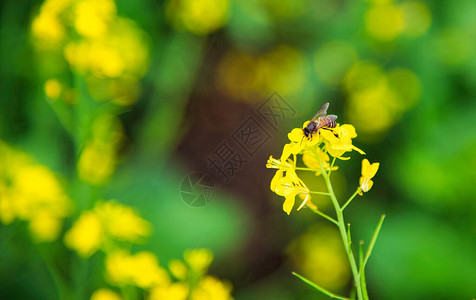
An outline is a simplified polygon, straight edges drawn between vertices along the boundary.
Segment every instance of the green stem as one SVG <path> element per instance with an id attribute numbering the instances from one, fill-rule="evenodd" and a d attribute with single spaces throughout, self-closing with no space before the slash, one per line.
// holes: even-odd
<path id="1" fill-rule="evenodd" d="M 360 187 L 358 187 L 354 194 L 351 196 L 341 208 L 341 211 L 343 211 L 351 202 L 360 191 L 361 190 Z"/>
<path id="2" fill-rule="evenodd" d="M 307 284 L 323 293 L 332 298 L 336 299 L 345 300 L 349 300 L 349 298 L 339 296 L 319 286 L 315 283 L 304 277 L 300 275 L 295 272 L 292 272 L 292 274 L 300 279 Z"/>
<path id="3" fill-rule="evenodd" d="M 301 167 L 296 167 L 295 170 L 309 171 L 314 172 L 321 172 L 321 169 L 316 169 Z"/>
<path id="4" fill-rule="evenodd" d="M 330 167 L 328 175 L 329 177 L 330 178 L 334 164 L 336 160 L 336 157 L 334 157 Z"/>
<path id="5" fill-rule="evenodd" d="M 357 293 L 357 299 L 361 300 L 365 299 L 363 297 L 361 286 L 360 276 L 353 253 L 351 245 L 349 244 L 348 235 L 342 211 L 340 207 L 337 199 L 333 190 L 328 174 L 324 171 L 324 167 L 322 162 L 319 156 L 316 152 L 315 155 L 319 161 L 321 166 L 322 174 L 326 183 L 333 204 L 336 212 L 338 225 L 339 229 L 346 251 L 351 269 L 354 279 L 354 283 L 356 287 Z"/>
<path id="6" fill-rule="evenodd" d="M 381 217 L 374 233 L 368 249 L 367 250 L 363 264 L 363 266 L 362 270 L 364 269 L 366 264 L 367 264 L 369 258 L 374 247 L 378 236 L 384 220 L 386 215 L 384 213 Z"/>
<path id="7" fill-rule="evenodd" d="M 314 194 L 325 195 L 330 196 L 330 193 L 320 192 L 313 191 L 309 191 L 309 193 Z"/>
<path id="8" fill-rule="evenodd" d="M 310 207 L 309 208 L 310 210 L 317 214 L 321 216 L 338 226 L 338 222 L 334 219 L 326 214 L 316 209 L 314 209 Z"/>

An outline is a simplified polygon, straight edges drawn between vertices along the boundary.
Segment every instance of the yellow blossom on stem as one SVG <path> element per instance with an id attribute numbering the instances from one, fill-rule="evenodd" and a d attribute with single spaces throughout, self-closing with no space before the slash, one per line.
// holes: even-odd
<path id="1" fill-rule="evenodd" d="M 302 159 L 304 163 L 308 168 L 312 169 L 316 169 L 319 170 L 315 172 L 315 175 L 318 176 L 322 174 L 321 170 L 320 172 L 321 166 L 319 160 L 315 157 L 313 153 L 309 152 L 304 152 L 302 156 Z M 324 169 L 326 171 L 334 170 L 338 170 L 338 166 L 332 166 L 332 169 L 331 166 L 330 159 L 329 155 L 318 147 L 316 150 L 322 163 L 323 163 Z"/>
<path id="2" fill-rule="evenodd" d="M 221 281 L 214 277 L 207 275 L 200 282 L 198 288 L 193 291 L 191 296 L 191 300 L 231 300 L 233 299 L 230 294 L 231 292 L 231 286 L 228 284 Z"/>
<path id="3" fill-rule="evenodd" d="M 169 285 L 163 285 L 155 287 L 151 290 L 151 292 L 149 300 L 186 300 L 189 293 L 189 288 L 186 283 L 177 282 Z"/>
<path id="4" fill-rule="evenodd" d="M 302 180 L 297 176 L 294 169 L 287 170 L 284 176 L 284 171 L 278 170 L 272 180 L 270 187 L 272 191 L 281 196 L 285 196 L 285 201 L 283 204 L 283 210 L 289 215 L 295 203 L 295 199 L 296 195 L 301 194 L 305 195 L 303 203 L 305 204 L 311 198 L 309 190 Z M 303 206 L 302 204 L 300 208 Z"/>
<path id="5" fill-rule="evenodd" d="M 90 300 L 121 300 L 122 298 L 115 292 L 109 289 L 103 288 L 96 290 L 91 296 Z"/>
<path id="6" fill-rule="evenodd" d="M 332 156 L 341 159 L 346 160 L 350 158 L 341 156 L 346 152 L 349 152 L 353 150 L 357 151 L 361 154 L 365 154 L 362 150 L 352 145 L 352 138 L 358 137 L 357 136 L 354 126 L 348 124 L 344 124 L 330 130 L 321 130 L 320 132 L 324 140 L 325 144 L 325 148 L 328 153 Z"/>
<path id="7" fill-rule="evenodd" d="M 131 207 L 112 201 L 98 201 L 92 210 L 84 211 L 66 234 L 64 239 L 66 246 L 78 252 L 78 254 L 84 257 L 88 257 L 100 249 L 107 250 L 106 247 L 112 241 L 123 241 L 135 243 L 141 242 L 145 237 L 149 236 L 151 230 L 151 226 L 147 221 L 142 219 Z"/>
<path id="8" fill-rule="evenodd" d="M 362 175 L 359 182 L 361 191 L 358 194 L 363 195 L 362 191 L 363 192 L 367 192 L 371 189 L 373 185 L 373 181 L 371 180 L 375 175 L 379 167 L 380 163 L 376 163 L 370 164 L 369 160 L 367 159 L 363 159 L 362 162 L 362 168 L 361 173 Z"/>
<path id="9" fill-rule="evenodd" d="M 117 251 L 108 255 L 106 259 L 106 270 L 107 276 L 110 282 L 115 285 L 120 286 L 130 285 L 142 288 L 151 288 L 151 287 L 170 283 L 170 279 L 167 272 L 159 266 L 157 257 L 150 252 L 144 251 L 131 255 L 123 251 Z"/>

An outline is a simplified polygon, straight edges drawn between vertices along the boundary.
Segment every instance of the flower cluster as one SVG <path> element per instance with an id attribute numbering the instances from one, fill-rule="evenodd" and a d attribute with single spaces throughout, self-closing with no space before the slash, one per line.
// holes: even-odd
<path id="1" fill-rule="evenodd" d="M 79 255 L 86 257 L 90 256 L 100 249 L 107 251 L 114 247 L 114 242 L 119 241 L 134 243 L 140 242 L 151 233 L 151 226 L 147 221 L 143 219 L 131 208 L 111 200 L 106 202 L 102 201 L 98 201 L 92 209 L 83 212 L 65 236 L 65 243 L 68 247 L 77 251 Z"/>
<path id="2" fill-rule="evenodd" d="M 51 99 L 61 98 L 68 102 L 75 102 L 74 93 L 68 93 L 71 89 L 67 88 L 70 84 L 53 79 L 62 73 L 67 74 L 72 70 L 76 73 L 86 78 L 88 90 L 93 99 L 100 101 L 109 100 L 119 105 L 130 105 L 137 100 L 139 88 L 138 84 L 148 67 L 149 51 L 146 34 L 131 20 L 118 16 L 115 0 L 46 0 L 42 5 L 37 15 L 32 22 L 32 35 L 36 50 L 43 54 L 39 57 L 45 61 L 40 61 L 40 71 L 45 71 L 44 77 L 50 78 L 45 82 L 45 93 Z M 67 64 L 60 62 L 57 58 L 63 58 Z M 70 70 L 63 69 L 65 64 Z"/>
<path id="3" fill-rule="evenodd" d="M 117 251 L 108 255 L 106 261 L 106 275 L 111 285 L 119 287 L 122 289 L 128 287 L 137 287 L 145 290 L 149 293 L 147 299 L 156 300 L 232 300 L 231 294 L 231 285 L 212 276 L 206 273 L 213 259 L 213 255 L 208 249 L 193 249 L 184 251 L 184 261 L 176 259 L 169 262 L 168 270 L 160 266 L 157 257 L 152 253 L 145 251 L 139 252 L 135 254 L 130 254 L 125 251 Z M 121 300 L 121 296 L 110 289 L 101 288 L 94 292 L 91 299 L 96 300 Z"/>
<path id="4" fill-rule="evenodd" d="M 208 249 L 193 249 L 184 252 L 184 260 L 174 260 L 170 261 L 169 266 L 170 272 L 176 280 L 166 285 L 158 286 L 151 291 L 151 300 L 185 300 L 189 299 L 194 300 L 232 300 L 231 294 L 231 285 L 218 279 L 218 278 L 206 274 L 209 267 L 213 259 L 213 255 Z"/>
<path id="5" fill-rule="evenodd" d="M 71 208 L 71 201 L 64 191 L 62 186 L 56 175 L 49 169 L 45 166 L 37 163 L 27 155 L 0 142 L 0 221 L 4 224 L 11 224 L 16 219 L 27 221 L 33 238 L 39 242 L 55 241 L 61 232 L 63 220 L 70 214 Z"/>
<path id="6" fill-rule="evenodd" d="M 315 209 L 317 208 L 311 201 L 311 193 L 326 194 L 323 192 L 316 192 L 310 191 L 306 184 L 296 175 L 296 170 L 314 171 L 317 177 L 322 174 L 329 175 L 333 171 L 339 168 L 334 165 L 336 158 L 343 160 L 347 160 L 351 158 L 343 155 L 349 152 L 356 151 L 361 154 L 365 154 L 362 150 L 353 145 L 353 140 L 357 135 L 354 126 L 347 124 L 339 125 L 333 128 L 325 127 L 321 128 L 310 137 L 306 137 L 302 130 L 306 128 L 310 121 L 306 121 L 301 128 L 294 128 L 288 135 L 290 142 L 284 145 L 280 160 L 276 159 L 271 156 L 268 161 L 266 167 L 269 168 L 277 169 L 276 173 L 272 180 L 270 186 L 271 190 L 278 195 L 285 197 L 285 201 L 283 205 L 283 210 L 289 215 L 295 203 L 295 198 L 298 194 L 303 201 L 298 210 L 305 206 Z M 369 160 L 363 160 L 362 175 L 359 192 L 366 192 L 371 188 L 373 183 L 370 179 L 374 176 L 378 168 L 379 164 L 374 164 L 370 166 Z M 306 167 L 297 167 L 297 156 L 302 154 L 302 161 Z"/>

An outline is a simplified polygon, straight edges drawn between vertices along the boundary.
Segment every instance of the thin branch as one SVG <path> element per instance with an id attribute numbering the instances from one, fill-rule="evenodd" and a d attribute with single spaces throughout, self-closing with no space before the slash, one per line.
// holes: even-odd
<path id="1" fill-rule="evenodd" d="M 334 219 L 326 214 L 316 209 L 314 209 L 310 207 L 309 208 L 310 210 L 317 214 L 321 216 L 338 226 L 338 222 Z"/>
<path id="2" fill-rule="evenodd" d="M 307 284 L 325 294 L 330 297 L 336 299 L 345 300 L 349 300 L 351 299 L 341 296 L 339 296 L 319 286 L 308 279 L 300 275 L 295 272 L 292 272 L 292 274 L 300 279 Z"/>
<path id="3" fill-rule="evenodd" d="M 320 192 L 313 191 L 309 191 L 309 193 L 313 194 L 324 195 L 330 196 L 331 194 L 330 193 Z"/>
<path id="4" fill-rule="evenodd" d="M 329 170 L 328 176 L 330 177 L 332 172 L 333 167 L 336 160 L 336 157 L 334 157 Z"/>
<path id="5" fill-rule="evenodd" d="M 384 213 L 381 217 L 374 233 L 368 249 L 367 250 L 366 255 L 364 261 L 362 270 L 364 269 L 367 262 L 375 245 L 375 244 L 381 228 L 386 215 Z"/>
<path id="6" fill-rule="evenodd" d="M 351 202 L 360 191 L 361 190 L 359 186 L 356 191 L 354 193 L 346 202 L 341 208 L 341 211 L 345 211 L 344 210 Z"/>

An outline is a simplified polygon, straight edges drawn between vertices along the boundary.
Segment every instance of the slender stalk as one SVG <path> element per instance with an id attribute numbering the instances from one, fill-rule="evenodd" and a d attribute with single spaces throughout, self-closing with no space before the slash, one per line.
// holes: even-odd
<path id="1" fill-rule="evenodd" d="M 336 160 L 336 157 L 334 157 L 330 166 L 329 172 L 328 174 L 329 178 L 330 178 L 334 164 Z"/>
<path id="2" fill-rule="evenodd" d="M 359 270 L 361 282 L 360 282 L 362 287 L 362 291 L 364 299 L 365 300 L 369 300 L 366 283 L 365 272 L 363 263 L 364 261 L 364 243 L 361 239 L 359 246 Z"/>
<path id="3" fill-rule="evenodd" d="M 381 228 L 386 215 L 384 213 L 381 217 L 374 233 L 368 249 L 367 250 L 363 264 L 363 266 L 362 270 L 364 269 L 367 262 L 375 245 L 375 244 Z"/>
<path id="4" fill-rule="evenodd" d="M 310 207 L 309 208 L 310 210 L 317 214 L 321 216 L 338 226 L 338 222 L 334 219 L 326 214 L 316 209 L 314 209 Z"/>
<path id="5" fill-rule="evenodd" d="M 322 174 L 327 186 L 333 204 L 336 212 L 338 225 L 339 229 L 346 251 L 351 269 L 354 279 L 354 283 L 356 287 L 357 299 L 364 300 L 361 287 L 360 276 L 353 253 L 352 248 L 349 242 L 346 226 L 342 211 L 339 204 L 332 187 L 328 174 L 325 172 L 323 164 L 319 156 L 315 153 L 316 158 L 318 159 L 321 166 Z"/>
<path id="6" fill-rule="evenodd" d="M 330 196 L 330 193 L 321 192 L 313 191 L 309 191 L 309 193 L 314 194 L 325 195 Z"/>
<path id="7" fill-rule="evenodd" d="M 300 279 L 307 284 L 325 294 L 330 297 L 335 299 L 346 300 L 350 300 L 350 299 L 345 297 L 339 296 L 319 286 L 315 283 L 304 277 L 300 275 L 295 272 L 292 272 L 292 274 Z"/>
<path id="8" fill-rule="evenodd" d="M 341 211 L 345 211 L 344 210 L 351 202 L 360 191 L 361 190 L 359 186 L 356 191 L 354 193 L 346 202 L 341 208 Z"/>
<path id="9" fill-rule="evenodd" d="M 314 172 L 321 172 L 321 169 L 316 169 L 301 167 L 295 167 L 295 170 L 309 171 Z"/>

